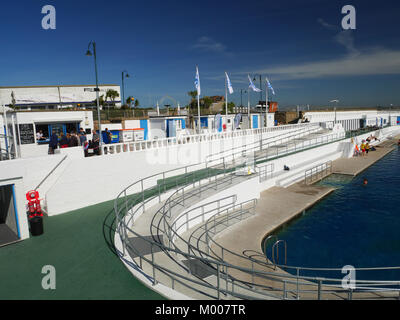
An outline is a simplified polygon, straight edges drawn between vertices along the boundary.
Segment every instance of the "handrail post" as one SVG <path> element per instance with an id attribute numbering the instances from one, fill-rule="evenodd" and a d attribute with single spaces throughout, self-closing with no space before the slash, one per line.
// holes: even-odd
<path id="1" fill-rule="evenodd" d="M 220 266 L 221 265 L 217 264 L 217 299 L 220 300 Z"/>
<path id="2" fill-rule="evenodd" d="M 143 178 L 141 181 L 142 196 L 143 210 L 143 211 L 145 210 L 144 197 L 144 189 Z"/>
<path id="3" fill-rule="evenodd" d="M 321 292 L 322 280 L 318 280 L 318 300 L 321 300 Z"/>
<path id="4" fill-rule="evenodd" d="M 287 298 L 286 287 L 286 280 L 283 280 L 283 299 L 285 300 Z"/>
<path id="5" fill-rule="evenodd" d="M 297 268 L 297 278 L 296 293 L 296 297 L 298 301 L 300 299 L 299 294 L 299 275 L 300 271 L 298 267 Z"/>
<path id="6" fill-rule="evenodd" d="M 151 249 L 152 265 L 153 273 L 153 277 L 154 283 L 153 281 L 153 286 L 157 284 L 156 276 L 155 271 L 154 260 L 153 245 L 152 243 L 151 245 Z"/>

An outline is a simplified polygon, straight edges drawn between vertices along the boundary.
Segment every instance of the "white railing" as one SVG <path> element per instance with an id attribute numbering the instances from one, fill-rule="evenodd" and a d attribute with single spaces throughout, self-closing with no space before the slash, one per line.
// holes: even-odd
<path id="1" fill-rule="evenodd" d="M 103 154 L 107 155 L 146 150 L 167 147 L 177 145 L 189 144 L 203 142 L 214 141 L 224 139 L 229 139 L 272 132 L 276 132 L 290 130 L 305 127 L 315 126 L 316 124 L 305 123 L 301 124 L 285 125 L 280 126 L 255 129 L 238 130 L 232 131 L 221 132 L 200 134 L 151 140 L 137 141 L 112 144 L 103 144 Z"/>

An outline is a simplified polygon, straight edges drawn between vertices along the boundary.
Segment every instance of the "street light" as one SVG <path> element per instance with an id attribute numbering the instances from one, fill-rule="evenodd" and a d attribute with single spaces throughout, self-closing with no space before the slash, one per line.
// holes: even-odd
<path id="1" fill-rule="evenodd" d="M 101 130 L 101 120 L 99 102 L 99 92 L 98 81 L 97 62 L 96 48 L 96 44 L 94 41 L 90 41 L 87 52 L 86 51 L 86 56 L 94 56 L 95 71 L 96 83 L 96 88 L 95 88 L 97 104 L 98 120 L 98 124 L 100 140 L 100 154 L 103 154 L 102 150 L 103 140 Z M 93 55 L 90 49 L 91 44 L 93 49 Z"/>
<path id="2" fill-rule="evenodd" d="M 262 75 L 260 74 L 255 74 L 253 80 L 254 81 L 256 81 L 256 76 L 259 76 L 260 84 L 260 91 L 261 89 L 260 94 L 260 104 L 262 100 L 262 79 Z"/>
<path id="3" fill-rule="evenodd" d="M 242 100 L 242 93 L 244 93 L 242 92 L 247 93 L 246 89 L 240 89 L 241 95 L 241 105 L 239 106 L 243 107 Z"/>
<path id="4" fill-rule="evenodd" d="M 125 91 L 124 84 L 124 79 L 125 77 L 128 78 L 130 77 L 126 70 L 122 71 L 122 98 L 123 100 L 122 105 L 125 105 L 126 101 L 125 100 L 125 94 L 124 89 Z"/>
<path id="5" fill-rule="evenodd" d="M 336 113 L 337 105 L 339 101 L 340 100 L 337 99 L 329 101 L 332 103 L 335 102 L 336 103 L 336 107 L 334 107 L 335 117 L 335 121 L 334 122 L 336 125 L 337 119 Z"/>

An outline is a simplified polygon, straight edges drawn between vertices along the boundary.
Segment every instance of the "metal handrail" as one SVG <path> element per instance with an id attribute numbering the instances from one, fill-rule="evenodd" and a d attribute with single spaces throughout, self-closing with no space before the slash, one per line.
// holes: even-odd
<path id="1" fill-rule="evenodd" d="M 214 160 L 209 159 L 216 156 L 217 156 L 217 159 L 221 158 L 222 154 L 229 153 L 233 155 L 240 154 L 244 152 L 250 152 L 256 150 L 262 150 L 265 143 L 270 140 L 274 141 L 277 137 L 276 135 L 275 137 L 271 137 L 263 139 L 258 140 L 250 144 L 246 144 L 241 146 L 236 147 L 216 153 L 208 155 L 206 158 L 207 163 Z M 316 129 L 321 129 L 319 123 L 315 123 L 311 124 L 303 124 L 298 131 L 294 132 L 288 132 L 284 134 L 289 136 L 284 138 L 292 138 L 299 136 L 301 134 L 309 132 Z M 237 149 L 244 149 L 244 150 L 237 151 Z M 283 138 L 280 134 L 279 139 Z M 231 152 L 238 151 L 235 154 Z"/>
<path id="2" fill-rule="evenodd" d="M 268 272 L 246 268 L 226 263 L 226 262 L 209 258 L 201 260 L 198 256 L 189 254 L 180 250 L 176 250 L 159 242 L 155 242 L 142 237 L 150 242 L 151 246 L 156 245 L 165 252 L 171 254 L 171 253 L 180 255 L 188 259 L 193 258 L 199 259 L 205 263 L 212 264 L 218 271 L 218 279 L 222 279 L 227 282 L 231 281 L 231 290 L 224 289 L 219 286 L 217 287 L 202 282 L 196 283 L 206 288 L 211 288 L 217 291 L 216 297 L 220 299 L 220 294 L 231 294 L 242 297 L 244 296 L 233 292 L 234 283 L 234 279 L 230 278 L 228 270 L 238 270 L 252 275 L 252 277 L 271 278 L 284 284 L 284 289 L 277 289 L 278 292 L 283 291 L 283 298 L 287 297 L 287 293 L 286 284 L 292 284 L 314 286 L 318 285 L 318 289 L 311 290 L 297 289 L 297 298 L 301 292 L 309 292 L 316 293 L 319 298 L 322 293 L 329 292 L 322 285 L 327 286 L 327 282 L 337 283 L 336 287 L 330 284 L 330 288 L 337 288 L 335 290 L 346 291 L 338 286 L 341 284 L 342 279 L 335 279 L 315 277 L 300 276 L 300 270 L 306 270 L 311 268 L 292 267 L 297 270 L 297 275 L 293 275 L 286 273 Z M 167 190 L 166 171 L 138 181 L 132 184 L 120 193 L 114 203 L 114 209 L 116 214 L 117 226 L 116 231 L 119 235 L 122 243 L 124 253 L 122 259 L 125 254 L 125 247 L 130 245 L 126 242 L 128 231 L 140 237 L 137 233 L 128 226 L 127 221 L 132 221 L 132 215 L 122 219 L 131 209 L 135 201 L 139 201 L 144 211 L 146 199 L 151 198 L 155 198 L 157 194 L 149 196 L 144 194 L 150 190 L 157 191 L 153 186 L 149 189 L 144 189 L 144 182 L 162 176 L 162 184 L 155 183 L 158 187 L 158 197 Z M 153 267 L 153 283 L 156 283 L 154 267 L 164 273 L 168 273 L 173 287 L 174 281 L 184 278 L 185 280 L 194 281 L 182 275 L 166 269 L 162 266 L 156 264 L 152 254 L 152 261 L 139 254 L 139 261 L 147 260 Z M 357 280 L 357 284 L 382 285 L 400 285 L 400 281 L 377 281 Z M 131 186 L 135 186 L 139 183 L 141 184 L 141 188 L 138 194 L 128 199 L 128 190 Z M 165 205 L 161 211 L 164 223 L 164 233 L 168 226 L 165 222 L 168 215 L 165 213 L 168 212 L 171 218 L 171 208 L 167 211 Z M 179 200 L 174 200 L 170 197 L 169 205 L 173 207 L 178 205 L 183 208 Z M 194 168 L 195 165 L 184 167 L 186 175 L 190 166 L 191 173 L 195 173 Z M 378 288 L 380 290 L 399 292 L 399 289 L 385 288 Z M 183 184 L 180 177 L 174 177 L 177 186 Z M 183 169 L 182 168 L 171 170 L 168 172 L 176 172 Z M 384 269 L 400 269 L 400 267 L 387 267 Z M 194 174 L 192 174 L 193 181 L 197 181 Z M 284 266 L 277 265 L 278 267 L 289 268 L 285 264 Z M 119 208 L 119 200 L 122 200 L 122 204 Z M 377 288 L 367 288 L 370 290 L 377 290 Z M 182 194 L 181 199 L 185 200 L 184 194 Z M 313 281 L 316 283 L 309 283 L 304 281 Z M 164 190 L 161 190 L 160 186 L 164 186 Z M 210 169 L 203 166 L 202 169 Z M 162 231 L 158 227 L 156 231 Z M 264 296 L 276 296 L 267 294 Z M 364 268 L 364 271 L 371 268 Z M 226 271 L 221 272 L 221 268 Z M 218 175 L 215 171 L 213 174 Z M 261 293 L 257 290 L 257 294 Z M 356 270 L 363 270 L 358 268 Z"/>
<path id="3" fill-rule="evenodd" d="M 35 190 L 37 190 L 49 177 L 61 164 L 67 157 L 67 155 L 65 155 L 56 165 L 42 180 L 34 189 Z"/>
<path id="4" fill-rule="evenodd" d="M 277 254 L 277 261 L 279 261 L 279 244 L 282 243 L 284 244 L 285 252 L 285 266 L 287 263 L 287 244 L 285 240 L 277 240 L 272 247 L 272 259 L 274 265 L 278 265 L 277 264 L 275 260 L 275 253 L 274 249 L 277 248 L 276 250 Z"/>
<path id="5" fill-rule="evenodd" d="M 325 177 L 326 177 L 332 173 L 332 161 L 328 161 L 326 162 L 318 165 L 305 171 L 305 179 L 304 177 L 305 184 L 309 185 Z"/>
<path id="6" fill-rule="evenodd" d="M 268 178 L 269 175 L 271 179 L 273 175 L 274 170 L 275 172 L 275 167 L 274 163 L 267 163 L 266 165 L 262 166 L 257 166 L 258 169 L 259 167 L 259 181 L 260 183 L 266 181 Z"/>

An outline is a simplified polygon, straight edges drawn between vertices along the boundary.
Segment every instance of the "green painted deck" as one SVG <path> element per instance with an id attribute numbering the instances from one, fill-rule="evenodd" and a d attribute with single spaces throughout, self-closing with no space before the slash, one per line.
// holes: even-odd
<path id="1" fill-rule="evenodd" d="M 156 300 L 164 298 L 145 286 L 131 274 L 118 257 L 114 254 L 112 242 L 114 233 L 114 223 L 113 200 L 77 210 L 57 216 L 44 218 L 44 234 L 13 244 L 0 248 L 0 300 L 29 299 L 53 299 L 62 300 L 66 299 L 89 300 L 93 299 L 110 300 L 123 299 L 140 300 Z M 42 289 L 41 283 L 44 276 L 41 272 L 43 265 L 53 265 L 56 269 L 56 290 L 46 290 Z"/>

